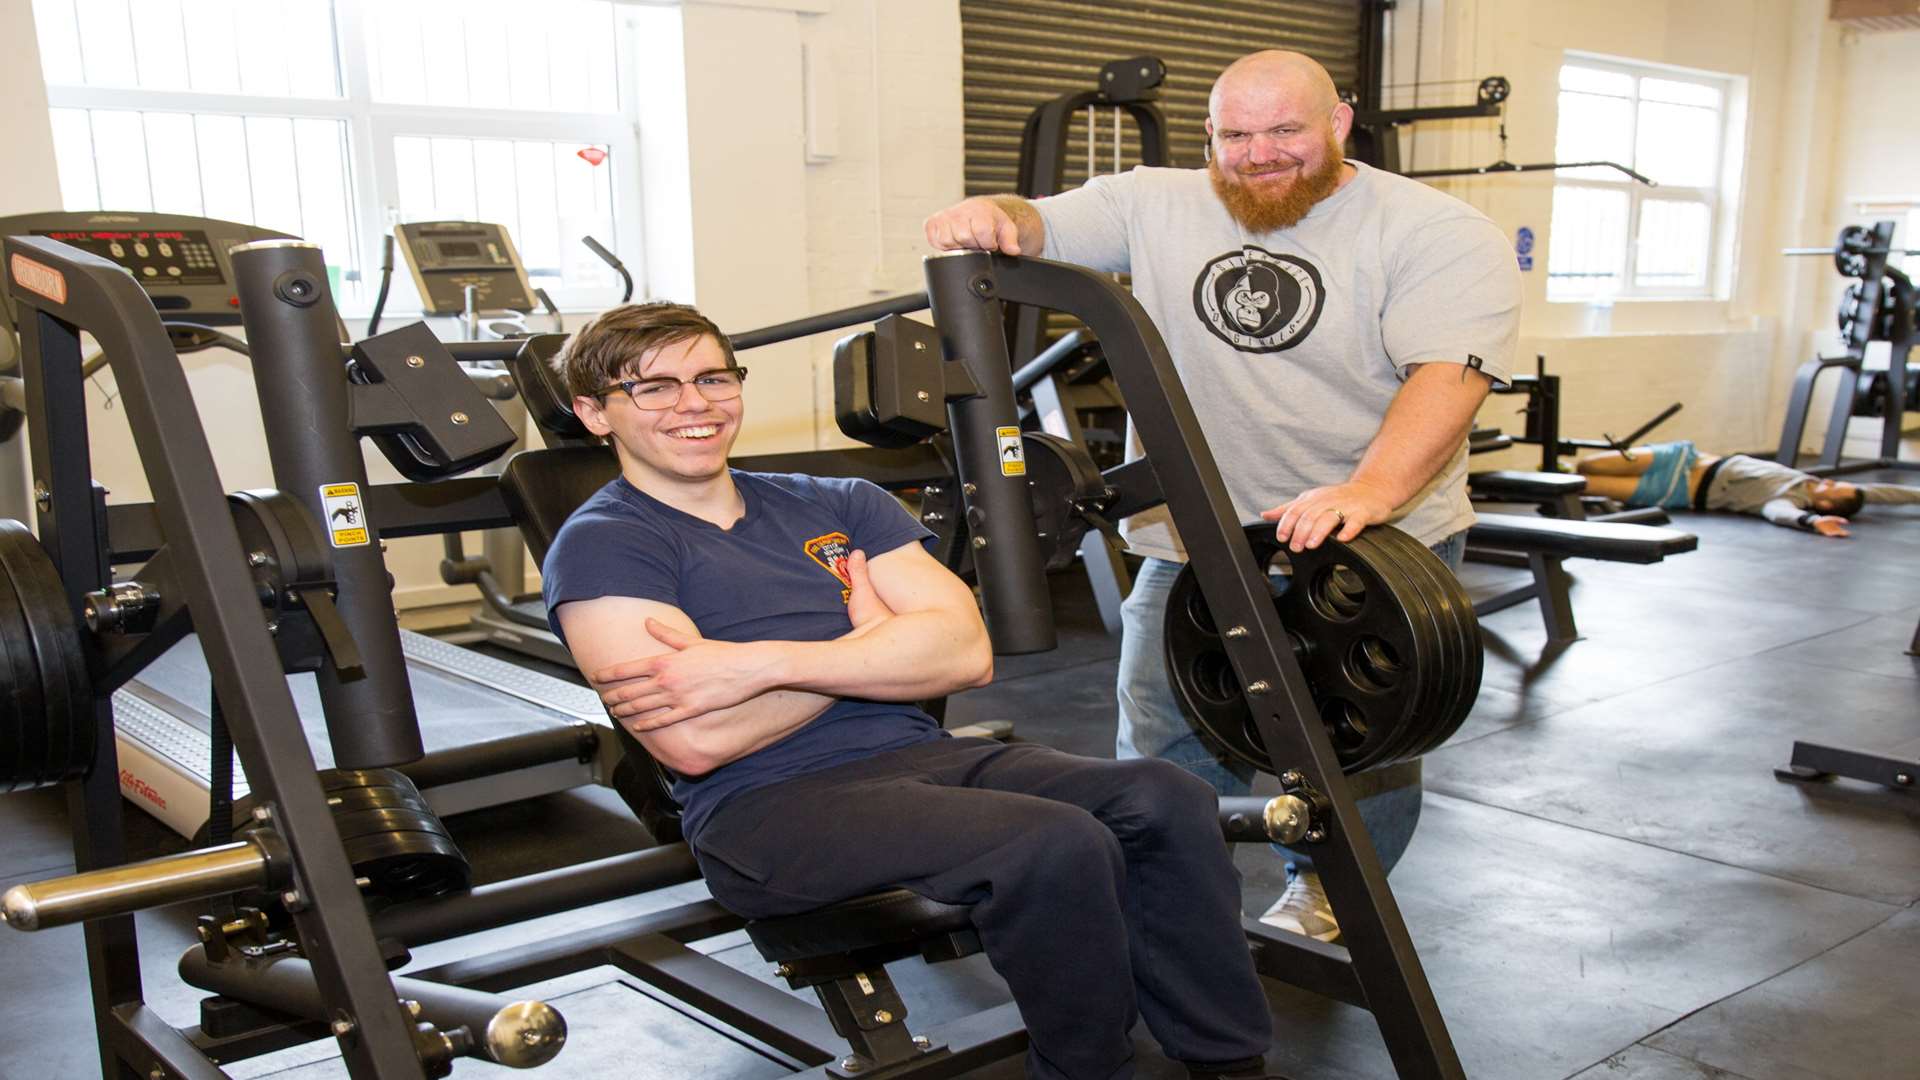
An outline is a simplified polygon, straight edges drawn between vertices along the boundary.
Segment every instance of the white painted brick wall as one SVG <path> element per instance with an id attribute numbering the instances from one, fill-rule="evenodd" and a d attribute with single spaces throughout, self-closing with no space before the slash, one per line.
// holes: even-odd
<path id="1" fill-rule="evenodd" d="M 963 148 L 959 6 L 950 0 L 836 0 L 829 14 L 803 18 L 801 33 L 806 48 L 825 50 L 833 68 L 838 127 L 838 155 L 831 161 L 807 165 L 807 267 L 810 310 L 821 312 L 922 289 L 920 259 L 929 252 L 920 225 L 926 215 L 963 197 Z M 818 446 L 852 445 L 832 424 L 831 349 L 839 334 L 826 334 L 813 340 Z"/>

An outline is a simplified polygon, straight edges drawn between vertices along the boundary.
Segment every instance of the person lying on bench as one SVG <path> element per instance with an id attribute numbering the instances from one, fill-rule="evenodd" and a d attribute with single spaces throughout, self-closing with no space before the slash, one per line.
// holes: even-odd
<path id="1" fill-rule="evenodd" d="M 951 737 L 912 702 L 987 684 L 993 671 L 989 639 L 970 589 L 927 552 L 930 533 L 871 482 L 730 471 L 726 460 L 743 424 L 745 377 L 725 337 L 692 307 L 653 302 L 613 309 L 574 335 L 559 362 L 581 422 L 612 442 L 622 473 L 585 502 L 558 531 L 542 570 L 552 623 L 612 714 L 673 774 L 685 834 L 716 900 L 749 920 L 793 915 L 896 886 L 948 904 L 966 904 L 990 962 L 1007 981 L 1030 1035 L 1029 1076 L 1089 1079 L 1131 1075 L 1130 1027 L 1142 1016 L 1166 1052 L 1199 1076 L 1260 1076 L 1271 1038 L 1269 1012 L 1242 933 L 1239 883 L 1218 824 L 1216 795 L 1206 783 L 1164 760 L 1093 760 L 1026 743 Z"/>
<path id="2" fill-rule="evenodd" d="M 1808 530 L 1830 537 L 1847 537 L 1849 520 L 1865 503 L 1920 504 L 1920 487 L 1873 483 L 1859 484 L 1815 476 L 1776 462 L 1740 454 L 1720 456 L 1698 452 L 1691 441 L 1681 440 L 1601 453 L 1578 462 L 1577 471 L 1587 478 L 1587 492 L 1634 506 L 1723 511 L 1758 515 L 1779 526 Z"/>

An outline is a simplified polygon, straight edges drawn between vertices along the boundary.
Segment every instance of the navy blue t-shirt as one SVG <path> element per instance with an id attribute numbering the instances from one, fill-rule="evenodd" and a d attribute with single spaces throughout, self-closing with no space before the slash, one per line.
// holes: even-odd
<path id="1" fill-rule="evenodd" d="M 891 496 L 869 481 L 733 471 L 746 510 L 728 530 L 668 506 L 616 477 L 572 514 L 555 537 L 543 566 L 543 592 L 550 614 L 567 602 L 619 595 L 657 601 L 680 608 L 707 639 L 741 642 L 763 640 L 821 641 L 848 634 L 846 559 L 857 548 L 873 558 L 931 536 Z M 680 777 L 673 786 L 687 837 L 694 840 L 710 815 L 733 794 L 942 736 L 936 721 L 911 704 L 844 698 L 789 736 L 700 777 Z"/>

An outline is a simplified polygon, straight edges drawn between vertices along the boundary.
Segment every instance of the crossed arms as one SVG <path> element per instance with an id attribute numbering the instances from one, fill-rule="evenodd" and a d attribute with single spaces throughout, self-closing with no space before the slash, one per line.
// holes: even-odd
<path id="1" fill-rule="evenodd" d="M 563 604 L 555 611 L 576 662 L 615 719 L 633 733 L 658 761 L 682 775 L 702 775 L 784 738 L 814 719 L 842 696 L 906 703 L 988 683 L 992 674 L 992 651 L 970 589 L 914 542 L 870 559 L 858 551 L 849 559 L 851 632 L 833 641 L 709 641 L 680 609 L 657 601 L 612 596 Z"/>

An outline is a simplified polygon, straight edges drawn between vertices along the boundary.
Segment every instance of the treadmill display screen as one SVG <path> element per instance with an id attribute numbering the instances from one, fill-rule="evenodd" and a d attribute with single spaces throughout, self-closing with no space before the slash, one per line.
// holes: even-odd
<path id="1" fill-rule="evenodd" d="M 147 289 L 176 285 L 222 285 L 225 280 L 206 233 L 198 230 L 164 231 L 136 230 L 38 230 L 32 234 L 65 243 L 112 261 L 128 270 Z"/>
<path id="2" fill-rule="evenodd" d="M 481 251 L 479 244 L 474 242 L 460 241 L 441 241 L 437 246 L 443 259 L 474 259 L 480 257 Z"/>

